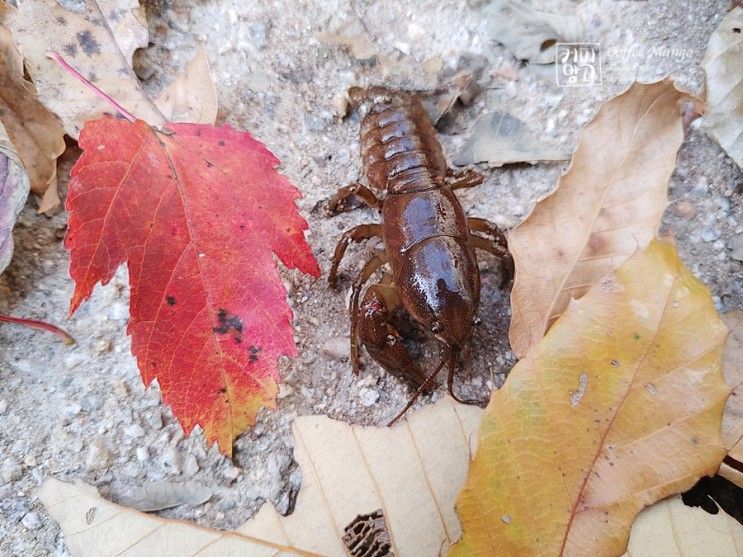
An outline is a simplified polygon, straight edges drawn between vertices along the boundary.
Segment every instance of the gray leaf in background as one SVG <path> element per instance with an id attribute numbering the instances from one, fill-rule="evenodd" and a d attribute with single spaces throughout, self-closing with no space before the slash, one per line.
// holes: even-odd
<path id="1" fill-rule="evenodd" d="M 743 7 L 736 7 L 722 20 L 719 26 L 711 35 L 703 64 L 707 75 L 707 100 L 710 110 L 704 117 L 704 125 L 708 132 L 738 165 L 743 169 L 743 32 Z"/>
<path id="2" fill-rule="evenodd" d="M 5 270 L 11 259 L 13 248 L 12 230 L 18 215 L 22 208 L 28 195 L 30 186 L 28 177 L 9 139 L 4 127 L 0 122 L 0 273 Z"/>
<path id="3" fill-rule="evenodd" d="M 132 486 L 117 500 L 119 504 L 145 512 L 157 511 L 186 504 L 191 505 L 199 505 L 210 499 L 213 493 L 209 488 L 200 483 L 191 481 L 179 483 L 164 481 L 146 483 L 142 486 Z"/>
<path id="4" fill-rule="evenodd" d="M 494 166 L 519 162 L 527 162 L 565 160 L 570 159 L 570 154 L 556 150 L 542 143 L 527 130 L 524 122 L 509 113 L 494 111 L 479 118 L 471 130 L 469 138 L 454 160 L 455 165 L 462 166 L 484 162 Z"/>
<path id="5" fill-rule="evenodd" d="M 572 14 L 557 14 L 536 10 L 518 0 L 493 0 L 481 9 L 488 22 L 487 26 L 490 38 L 502 44 L 512 52 L 516 58 L 528 60 L 537 64 L 549 64 L 555 62 L 555 42 L 580 42 L 584 35 L 584 24 L 580 17 Z"/>

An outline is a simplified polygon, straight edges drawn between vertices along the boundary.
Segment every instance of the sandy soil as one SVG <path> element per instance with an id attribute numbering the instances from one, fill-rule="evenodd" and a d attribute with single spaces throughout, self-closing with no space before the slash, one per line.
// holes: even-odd
<path id="1" fill-rule="evenodd" d="M 704 76 L 699 66 L 709 36 L 729 6 L 728 0 L 589 0 L 579 3 L 566 0 L 536 1 L 541 8 L 583 16 L 589 39 L 602 44 L 603 84 L 582 88 L 558 88 L 551 65 L 546 69 L 520 63 L 488 36 L 483 18 L 463 1 L 357 1 L 355 14 L 347 2 L 246 2 L 232 0 L 161 2 L 147 4 L 152 45 L 138 56 L 137 71 L 153 94 L 183 69 L 199 42 L 207 49 L 219 94 L 221 119 L 262 139 L 283 162 L 282 171 L 303 191 L 300 209 L 311 225 L 309 240 L 324 272 L 341 230 L 377 218 L 368 208 L 328 219 L 322 207 L 335 190 L 359 177 L 358 116 L 338 119 L 339 99 L 349 85 L 374 83 L 425 89 L 431 79 L 420 69 L 424 60 L 440 56 L 445 70 L 482 65 L 488 90 L 460 113 L 440 138 L 450 159 L 474 121 L 488 106 L 511 112 L 548 145 L 573 151 L 581 128 L 605 99 L 623 90 L 635 79 L 649 82 L 670 74 L 682 85 L 698 91 Z M 144 390 L 126 336 L 128 293 L 125 269 L 121 269 L 110 285 L 100 288 L 66 325 L 79 343 L 70 349 L 49 336 L 10 326 L 0 330 L 0 555 L 67 555 L 63 537 L 33 494 L 46 475 L 95 484 L 107 496 L 118 501 L 134 486 L 161 479 L 200 482 L 214 493 L 208 503 L 163 512 L 213 527 L 232 528 L 249 518 L 266 499 L 287 512 L 301 484 L 301 474 L 292 458 L 291 422 L 298 414 L 321 413 L 354 423 L 383 424 L 408 400 L 408 388 L 370 363 L 359 377 L 352 376 L 347 358 L 346 279 L 338 291 L 329 290 L 325 282 L 285 271 L 284 275 L 295 314 L 300 357 L 282 362 L 283 382 L 278 411 L 261 413 L 256 427 L 238 438 L 233 463 L 206 448 L 198 432 L 185 439 L 168 408 L 160 404 L 157 388 Z M 678 167 L 670 182 L 670 202 L 663 228 L 677 236 L 681 256 L 711 289 L 720 310 L 743 307 L 743 263 L 732 258 L 731 241 L 743 234 L 742 173 L 714 142 L 693 128 L 680 150 Z M 66 215 L 37 216 L 30 200 L 15 229 L 16 251 L 12 264 L 0 278 L 0 307 L 15 314 L 64 323 L 72 287 L 63 242 Z M 476 332 L 471 364 L 457 379 L 461 393 L 485 399 L 490 388 L 500 386 L 515 360 L 507 344 L 508 297 L 498 290 L 494 260 L 483 259 L 482 325 Z M 564 162 L 485 169 L 487 182 L 460 195 L 470 215 L 486 216 L 504 227 L 513 227 L 527 215 L 536 199 L 554 187 Z M 320 41 L 317 35 L 359 15 L 378 50 L 385 55 L 405 54 L 396 76 L 386 78 L 378 65 L 354 59 L 346 49 Z M 355 249 L 346 269 L 349 276 L 371 252 L 371 247 Z M 60 165 L 63 189 L 77 151 L 71 147 Z M 443 393 L 442 388 L 417 404 L 426 404 Z M 434 356 L 436 348 L 428 344 L 423 355 Z"/>

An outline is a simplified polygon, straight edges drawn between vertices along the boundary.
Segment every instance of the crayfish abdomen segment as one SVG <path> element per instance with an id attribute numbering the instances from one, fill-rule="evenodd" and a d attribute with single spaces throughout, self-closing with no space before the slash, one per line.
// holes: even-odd
<path id="1" fill-rule="evenodd" d="M 421 104 L 416 98 L 409 96 L 394 96 L 384 101 L 373 105 L 368 114 L 363 118 L 361 126 L 361 153 L 367 178 L 373 188 L 391 192 L 417 190 L 430 187 L 443 182 L 446 172 L 447 165 L 441 146 L 437 140 L 435 130 Z"/>

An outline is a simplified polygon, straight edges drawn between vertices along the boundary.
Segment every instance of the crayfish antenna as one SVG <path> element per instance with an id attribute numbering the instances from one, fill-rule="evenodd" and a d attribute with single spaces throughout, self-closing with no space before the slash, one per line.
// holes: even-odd
<path id="1" fill-rule="evenodd" d="M 445 354 L 434 370 L 434 371 L 429 374 L 421 385 L 416 391 L 406 405 L 388 424 L 388 426 L 392 426 L 396 421 L 400 419 L 415 402 L 424 391 L 428 389 L 430 385 L 447 362 L 447 361 L 451 361 L 455 354 L 450 351 L 449 354 Z"/>
<path id="2" fill-rule="evenodd" d="M 457 402 L 462 404 L 483 406 L 483 404 L 487 404 L 488 400 L 484 401 L 473 399 L 461 399 L 453 392 L 453 385 L 454 373 L 456 369 L 457 357 L 457 353 L 452 351 L 449 361 L 449 370 L 447 380 L 448 391 L 451 397 Z"/>

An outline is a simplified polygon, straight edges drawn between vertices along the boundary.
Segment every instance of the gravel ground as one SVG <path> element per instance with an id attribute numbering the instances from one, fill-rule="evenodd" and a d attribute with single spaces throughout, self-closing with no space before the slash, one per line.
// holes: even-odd
<path id="1" fill-rule="evenodd" d="M 335 189 L 359 177 L 358 116 L 340 120 L 341 96 L 349 85 L 374 83 L 423 89 L 431 87 L 431 76 L 421 70 L 423 61 L 439 56 L 447 72 L 480 64 L 490 78 L 486 92 L 445 126 L 441 140 L 450 159 L 476 117 L 491 105 L 519 117 L 544 143 L 571 152 L 581 129 L 602 103 L 635 80 L 652 81 L 669 74 L 692 91 L 702 87 L 703 73 L 699 66 L 709 36 L 729 6 L 729 0 L 571 1 L 559 0 L 534 2 L 545 10 L 581 14 L 587 25 L 588 39 L 602 44 L 603 83 L 590 87 L 558 88 L 553 69 L 521 64 L 488 37 L 484 19 L 463 1 L 357 1 L 354 9 L 346 2 L 243 2 L 239 0 L 148 2 L 151 47 L 138 55 L 137 72 L 154 93 L 183 69 L 199 42 L 207 49 L 219 94 L 221 120 L 256 134 L 283 162 L 282 171 L 304 192 L 299 207 L 311 225 L 309 240 L 324 272 L 341 230 L 377 219 L 373 211 L 362 209 L 333 218 L 326 217 L 322 206 Z M 292 456 L 291 422 L 298 414 L 321 413 L 353 423 L 383 424 L 406 402 L 408 388 L 372 364 L 354 378 L 347 360 L 346 279 L 338 291 L 329 290 L 324 282 L 286 271 L 284 275 L 295 314 L 300 357 L 282 362 L 283 383 L 277 412 L 261 412 L 257 426 L 237 439 L 232 463 L 206 447 L 198 431 L 185 439 L 169 409 L 161 404 L 157 388 L 144 389 L 125 333 L 129 295 L 123 267 L 108 286 L 100 288 L 66 325 L 79 344 L 67 348 L 50 336 L 11 326 L 0 327 L 0 555 L 67 555 L 63 536 L 34 496 L 34 490 L 48 475 L 95 484 L 105 496 L 121 501 L 131 488 L 154 480 L 197 481 L 214 493 L 208 503 L 165 511 L 162 515 L 189 519 L 211 527 L 233 528 L 251 516 L 265 500 L 289 511 L 302 480 Z M 743 307 L 743 263 L 732 258 L 734 242 L 743 242 L 742 173 L 715 143 L 693 128 L 681 148 L 678 167 L 672 178 L 664 229 L 676 235 L 682 258 L 711 289 L 720 310 Z M 65 213 L 37 217 L 31 200 L 17 223 L 15 258 L 0 280 L 0 307 L 15 314 L 64 323 L 72 287 L 64 248 Z M 486 216 L 506 228 L 519 224 L 539 197 L 553 188 L 566 162 L 486 169 L 487 182 L 460 195 L 470 215 Z M 490 388 L 501 386 L 514 360 L 507 343 L 508 297 L 498 290 L 494 261 L 483 260 L 482 323 L 476 332 L 471 365 L 457 379 L 462 394 L 485 399 Z M 403 56 L 396 76 L 384 76 L 381 66 L 355 59 L 345 48 L 319 41 L 318 35 L 358 16 L 381 54 Z M 70 167 L 78 153 L 73 145 L 64 156 L 60 170 L 63 193 Z M 350 275 L 370 250 L 358 248 L 346 266 Z M 427 344 L 423 355 L 433 357 L 436 348 Z M 444 394 L 441 388 L 418 406 Z"/>

